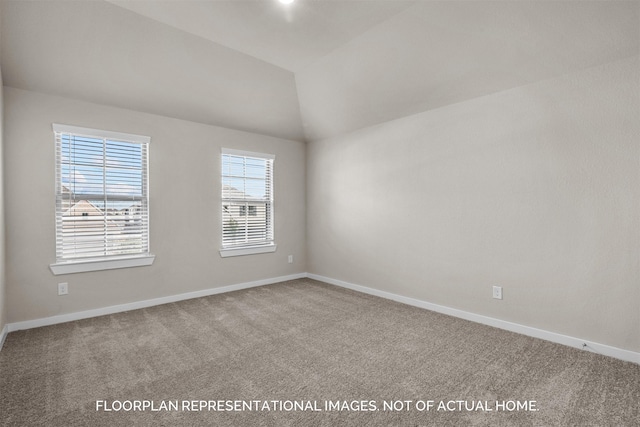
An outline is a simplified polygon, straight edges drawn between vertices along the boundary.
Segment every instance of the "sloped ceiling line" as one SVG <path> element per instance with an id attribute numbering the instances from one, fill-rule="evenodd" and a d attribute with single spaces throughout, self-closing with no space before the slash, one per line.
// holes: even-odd
<path id="1" fill-rule="evenodd" d="M 310 141 L 339 135 L 361 128 L 634 55 L 640 51 L 640 1 L 551 2 L 351 1 L 299 1 L 289 10 L 273 1 L 77 1 L 31 1 L 3 0 L 2 7 L 1 66 L 5 85 L 298 141 Z"/>

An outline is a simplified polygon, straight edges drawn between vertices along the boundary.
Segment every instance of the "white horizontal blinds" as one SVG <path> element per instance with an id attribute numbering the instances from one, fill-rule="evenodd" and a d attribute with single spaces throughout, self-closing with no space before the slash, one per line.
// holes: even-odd
<path id="1" fill-rule="evenodd" d="M 269 245 L 274 243 L 273 222 L 273 156 L 254 153 L 246 153 L 229 150 L 223 150 L 222 157 L 222 248 L 232 248 Z"/>
<path id="2" fill-rule="evenodd" d="M 56 215 L 56 244 L 58 261 L 64 261 L 148 254 L 149 249 L 148 174 L 148 142 L 134 142 L 104 137 L 97 131 L 95 136 L 66 132 L 54 126 L 56 142 L 56 186 L 57 190 Z"/>

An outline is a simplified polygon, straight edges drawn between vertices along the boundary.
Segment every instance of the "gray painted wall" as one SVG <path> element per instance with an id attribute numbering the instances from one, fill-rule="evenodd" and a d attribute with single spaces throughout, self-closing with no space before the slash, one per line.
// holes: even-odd
<path id="1" fill-rule="evenodd" d="M 628 58 L 385 123 L 348 134 L 310 143 L 307 155 L 308 256 L 309 272 L 470 312 L 634 351 L 640 351 L 640 216 L 640 122 L 639 57 Z M 491 299 L 491 285 L 504 286 L 504 301 Z"/>
<path id="2" fill-rule="evenodd" d="M 237 51 L 176 29 L 103 1 L 2 1 L 2 66 L 6 86 L 78 99 L 91 102 L 283 138 L 301 140 L 303 136 L 295 82 L 293 73 Z"/>
<path id="3" fill-rule="evenodd" d="M 352 40 L 295 74 L 307 141 L 333 137 L 380 123 L 562 75 L 574 71 L 636 55 L 640 49 L 640 2 L 580 1 L 420 1 Z"/>
<path id="4" fill-rule="evenodd" d="M 0 330 L 1 332 L 7 322 L 6 313 L 6 297 L 5 282 L 6 278 L 5 269 L 5 231 L 4 208 L 4 187 L 3 183 L 4 177 L 4 162 L 3 158 L 4 144 L 4 140 L 3 136 L 4 132 L 4 124 L 3 115 L 4 109 L 2 77 L 2 73 L 0 69 Z"/>
<path id="5" fill-rule="evenodd" d="M 305 143 L 297 142 L 63 98 L 5 86 L 5 157 L 5 174 L 7 267 L 7 299 L 12 303 L 6 308 L 9 323 L 80 311 L 298 273 L 306 271 L 305 248 Z M 150 136 L 150 198 L 151 250 L 156 256 L 155 264 L 147 267 L 53 276 L 48 267 L 55 259 L 54 137 L 51 128 L 53 122 Z M 275 154 L 275 231 L 277 251 L 273 253 L 221 259 L 218 252 L 220 245 L 220 147 Z M 69 296 L 57 296 L 57 282 L 69 282 Z M 293 253 L 295 262 L 289 265 L 286 257 Z"/>
<path id="6" fill-rule="evenodd" d="M 45 317 L 305 271 L 633 351 L 640 351 L 639 279 L 640 275 L 639 173 L 638 2 L 457 3 L 423 1 L 360 36 L 295 75 L 282 69 L 101 2 L 58 3 L 3 2 L 3 66 L 5 87 L 4 153 L 4 194 L 5 220 L 6 257 L 0 257 L 0 324 Z M 151 246 L 157 257 L 154 266 L 54 277 L 47 268 L 55 257 L 52 122 L 151 135 Z M 221 146 L 276 153 L 276 253 L 225 259 L 219 258 L 218 157 Z M 72 18 L 100 27 L 101 33 L 73 27 L 62 33 L 51 26 Z M 298 142 L 216 127 L 212 124 L 294 139 L 318 139 L 307 147 Z M 58 298 L 55 283 L 69 281 L 70 295 Z M 489 298 L 493 284 L 504 286 L 504 301 Z M 74 67 L 78 54 L 92 58 L 86 69 Z M 185 66 L 197 71 L 197 79 L 184 78 Z M 293 266 L 285 262 L 288 254 L 296 256 Z M 300 123 L 296 85 L 303 119 Z"/>

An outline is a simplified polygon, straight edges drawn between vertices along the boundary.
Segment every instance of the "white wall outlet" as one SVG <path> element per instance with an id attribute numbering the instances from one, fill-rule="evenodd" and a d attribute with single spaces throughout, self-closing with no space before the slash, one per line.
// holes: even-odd
<path id="1" fill-rule="evenodd" d="M 493 286 L 493 298 L 496 299 L 502 300 L 503 299 L 502 292 L 502 287 L 500 286 Z"/>
<path id="2" fill-rule="evenodd" d="M 289 255 L 288 258 L 288 263 L 291 263 L 289 264 L 293 263 L 293 255 Z"/>
<path id="3" fill-rule="evenodd" d="M 68 293 L 68 283 L 64 282 L 65 283 L 58 283 L 58 295 L 67 295 Z"/>

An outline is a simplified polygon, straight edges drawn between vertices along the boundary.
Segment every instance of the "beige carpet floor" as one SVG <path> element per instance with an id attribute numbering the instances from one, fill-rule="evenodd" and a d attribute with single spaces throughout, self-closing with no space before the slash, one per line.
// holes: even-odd
<path id="1" fill-rule="evenodd" d="M 179 425 L 252 426 L 339 426 L 638 426 L 640 419 L 640 366 L 576 349 L 512 333 L 306 279 L 301 279 L 257 288 L 9 334 L 0 355 L 0 424 L 4 426 L 166 426 Z M 194 411 L 191 401 L 246 401 L 258 406 L 245 411 Z M 96 405 L 143 405 L 145 401 L 156 410 L 106 411 Z M 306 410 L 291 410 L 294 400 Z M 384 402 L 391 402 L 397 410 L 385 409 Z M 519 401 L 522 409 L 513 411 L 513 402 Z"/>

